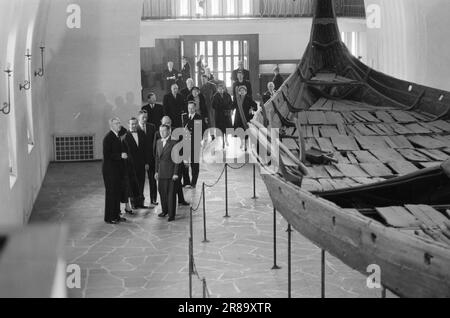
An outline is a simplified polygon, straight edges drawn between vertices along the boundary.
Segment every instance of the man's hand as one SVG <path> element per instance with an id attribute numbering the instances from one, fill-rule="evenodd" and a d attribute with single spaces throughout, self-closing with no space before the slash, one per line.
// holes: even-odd
<path id="1" fill-rule="evenodd" d="M 122 153 L 121 156 L 121 158 L 125 160 L 129 158 L 128 157 L 127 153 Z"/>
<path id="2" fill-rule="evenodd" d="M 179 177 L 177 176 L 179 175 L 174 175 L 173 177 L 173 181 L 177 181 Z"/>
<path id="3" fill-rule="evenodd" d="M 159 174 L 157 173 L 156 172 L 154 176 L 155 180 L 158 180 L 159 178 Z"/>

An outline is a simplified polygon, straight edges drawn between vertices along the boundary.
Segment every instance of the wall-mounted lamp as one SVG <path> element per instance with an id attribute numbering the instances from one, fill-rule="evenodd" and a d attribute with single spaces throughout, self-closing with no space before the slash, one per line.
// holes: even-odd
<path id="1" fill-rule="evenodd" d="M 35 77 L 40 76 L 38 77 L 43 77 L 44 75 L 44 55 L 45 45 L 44 47 L 41 43 L 40 49 L 41 53 L 41 66 L 38 70 L 34 72 Z"/>
<path id="2" fill-rule="evenodd" d="M 27 53 L 25 56 L 27 59 L 28 70 L 27 75 L 28 73 L 28 79 L 23 82 L 25 83 L 21 84 L 19 82 L 19 89 L 22 90 L 22 89 L 27 90 L 31 89 L 31 79 L 30 72 L 31 56 L 30 51 L 31 50 L 27 49 Z"/>
<path id="3" fill-rule="evenodd" d="M 8 74 L 7 75 L 8 89 L 7 95 L 8 93 L 8 101 L 3 103 L 3 107 L 0 110 L 3 114 L 7 115 L 10 113 L 11 107 L 11 91 L 10 93 L 11 88 L 10 81 L 12 70 L 11 71 L 9 64 L 6 70 L 3 71 Z"/>

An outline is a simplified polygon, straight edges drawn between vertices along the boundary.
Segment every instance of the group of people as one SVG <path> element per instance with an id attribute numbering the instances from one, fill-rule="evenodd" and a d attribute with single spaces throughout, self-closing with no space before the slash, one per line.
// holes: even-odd
<path id="1" fill-rule="evenodd" d="M 148 104 L 142 107 L 137 116 L 129 118 L 127 130 L 123 127 L 119 118 L 110 119 L 110 129 L 103 141 L 103 162 L 102 171 L 106 190 L 105 203 L 105 223 L 114 224 L 126 221 L 121 212 L 121 204 L 125 204 L 125 213 L 133 215 L 137 209 L 146 209 L 144 191 L 146 180 L 149 179 L 150 203 L 154 207 L 160 204 L 157 202 L 158 192 L 161 200 L 161 212 L 158 217 L 168 217 L 169 223 L 175 220 L 177 205 L 189 205 L 184 198 L 183 187 L 196 188 L 200 170 L 199 157 L 200 144 L 207 128 L 219 129 L 222 133 L 224 146 L 228 143 L 227 128 L 248 128 L 248 123 L 257 109 L 257 105 L 252 96 L 252 89 L 249 79 L 251 74 L 243 68 L 243 63 L 239 62 L 239 68 L 233 72 L 233 94 L 229 94 L 224 83 L 211 81 L 207 73 L 201 75 L 201 88 L 197 87 L 191 77 L 186 78 L 184 89 L 179 88 L 179 74 L 190 75 L 190 67 L 185 59 L 182 73 L 173 70 L 173 62 L 168 63 L 167 81 L 170 81 L 170 91 L 164 96 L 162 105 L 157 103 L 157 96 L 153 93 L 148 94 Z M 190 160 L 179 163 L 175 162 L 172 157 L 173 148 L 185 138 L 190 139 Z M 172 138 L 172 131 L 178 128 L 184 129 L 185 134 L 177 139 Z M 272 84 L 265 96 L 272 97 L 276 87 Z M 234 123 L 231 115 L 235 110 Z M 245 140 L 240 146 L 245 147 Z M 210 137 L 216 138 L 213 132 Z M 202 129 L 196 129 L 200 124 Z M 171 76 L 170 71 L 174 72 Z"/>

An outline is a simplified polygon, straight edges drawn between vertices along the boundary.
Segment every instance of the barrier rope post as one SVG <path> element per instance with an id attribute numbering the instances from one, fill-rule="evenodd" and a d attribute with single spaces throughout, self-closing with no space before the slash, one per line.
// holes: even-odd
<path id="1" fill-rule="evenodd" d="M 288 233 L 288 298 L 291 298 L 291 235 L 292 231 L 291 226 L 289 223 L 287 231 Z"/>
<path id="2" fill-rule="evenodd" d="M 207 297 L 207 293 L 206 280 L 207 279 L 203 278 L 202 281 L 203 298 L 207 298 L 206 295 Z"/>
<path id="3" fill-rule="evenodd" d="M 322 249 L 321 252 L 321 298 L 325 298 L 325 266 L 326 254 L 325 250 Z"/>
<path id="4" fill-rule="evenodd" d="M 253 164 L 253 195 L 252 199 L 256 199 L 258 198 L 256 194 L 256 164 Z"/>
<path id="5" fill-rule="evenodd" d="M 209 240 L 207 240 L 206 219 L 206 208 L 205 191 L 205 183 L 203 183 L 202 186 L 202 191 L 203 209 L 203 230 L 204 238 L 202 242 L 203 243 L 209 243 Z"/>
<path id="6" fill-rule="evenodd" d="M 193 288 L 192 284 L 193 266 L 193 231 L 192 208 L 190 208 L 190 215 L 189 213 L 190 219 L 190 229 L 189 248 L 189 298 L 192 298 L 192 288 Z"/>
<path id="7" fill-rule="evenodd" d="M 228 211 L 228 165 L 229 164 L 225 163 L 225 168 L 224 166 L 225 172 L 225 216 L 223 217 L 228 218 L 230 217 Z"/>
<path id="8" fill-rule="evenodd" d="M 275 208 L 273 210 L 273 240 L 274 246 L 273 244 L 274 258 L 274 264 L 272 268 L 272 270 L 278 270 L 282 268 L 277 265 L 277 248 L 276 229 L 276 214 L 277 212 Z"/>

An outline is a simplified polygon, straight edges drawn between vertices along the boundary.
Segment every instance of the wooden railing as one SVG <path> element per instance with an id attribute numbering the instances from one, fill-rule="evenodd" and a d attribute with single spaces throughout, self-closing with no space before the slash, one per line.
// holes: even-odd
<path id="1" fill-rule="evenodd" d="M 314 6 L 314 0 L 144 0 L 142 20 L 163 19 L 195 19 L 199 18 L 203 19 L 214 18 L 262 18 L 266 17 L 273 18 L 296 17 L 312 17 Z M 365 13 L 364 0 L 334 0 L 336 12 L 339 17 L 348 17 L 365 18 Z"/>

